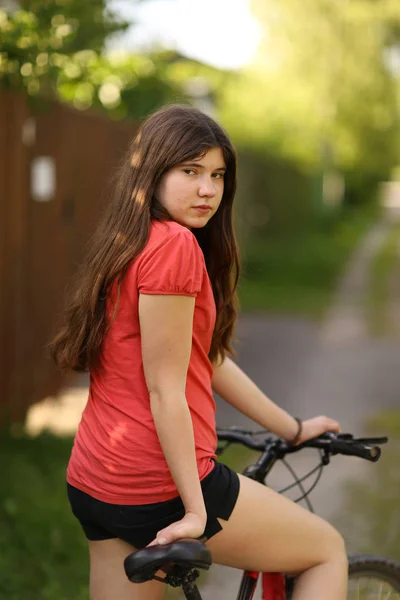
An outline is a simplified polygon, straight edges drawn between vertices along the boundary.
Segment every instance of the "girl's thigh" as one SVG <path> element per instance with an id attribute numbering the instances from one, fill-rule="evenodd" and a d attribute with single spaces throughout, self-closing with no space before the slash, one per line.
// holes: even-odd
<path id="1" fill-rule="evenodd" d="M 161 600 L 164 596 L 166 585 L 157 581 L 140 584 L 133 584 L 127 578 L 123 567 L 124 560 L 129 554 L 135 551 L 135 548 L 129 544 L 119 539 L 109 539 L 98 541 L 89 541 L 90 565 L 90 600 Z"/>
<path id="2" fill-rule="evenodd" d="M 343 540 L 336 530 L 321 518 L 309 512 L 293 502 L 261 484 L 240 475 L 240 493 L 234 509 L 228 521 L 220 521 L 224 529 L 206 542 L 216 563 L 242 569 L 264 572 L 276 572 L 299 573 L 319 564 L 326 562 L 333 557 L 343 556 L 345 561 L 345 552 Z"/>

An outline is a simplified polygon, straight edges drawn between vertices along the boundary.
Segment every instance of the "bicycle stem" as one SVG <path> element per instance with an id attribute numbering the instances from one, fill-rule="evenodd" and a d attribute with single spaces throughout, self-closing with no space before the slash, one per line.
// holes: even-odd
<path id="1" fill-rule="evenodd" d="M 248 466 L 244 471 L 244 475 L 252 479 L 261 483 L 264 483 L 264 480 L 275 464 L 279 458 L 276 452 L 271 453 L 271 448 L 275 446 L 275 442 L 271 441 L 267 445 L 264 451 L 255 464 Z"/>

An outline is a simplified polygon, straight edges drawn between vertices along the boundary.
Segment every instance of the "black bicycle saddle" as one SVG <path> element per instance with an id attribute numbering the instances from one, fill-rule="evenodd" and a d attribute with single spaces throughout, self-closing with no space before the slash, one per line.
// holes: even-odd
<path id="1" fill-rule="evenodd" d="M 202 541 L 191 539 L 184 539 L 165 545 L 157 545 L 139 550 L 127 556 L 124 562 L 124 566 L 126 574 L 129 580 L 134 583 L 142 583 L 153 579 L 156 572 L 161 569 L 167 572 L 172 566 L 176 566 L 187 569 L 198 568 L 208 570 L 212 563 L 211 553 Z"/>

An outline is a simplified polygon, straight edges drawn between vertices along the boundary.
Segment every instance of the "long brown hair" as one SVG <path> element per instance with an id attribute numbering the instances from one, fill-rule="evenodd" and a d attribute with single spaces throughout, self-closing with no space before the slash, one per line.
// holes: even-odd
<path id="1" fill-rule="evenodd" d="M 212 340 L 210 359 L 224 358 L 226 351 L 232 352 L 230 342 L 236 317 L 235 300 L 239 269 L 238 251 L 234 233 L 232 207 L 236 186 L 236 155 L 229 138 L 221 127 L 211 118 L 194 107 L 179 105 L 168 105 L 157 111 L 144 122 L 133 141 L 117 176 L 113 201 L 109 202 L 91 241 L 85 258 L 78 272 L 72 292 L 68 298 L 60 330 L 49 346 L 52 357 L 61 368 L 85 371 L 95 364 L 108 326 L 105 303 L 110 287 L 114 281 L 120 281 L 128 265 L 142 251 L 148 240 L 152 220 L 171 220 L 170 216 L 154 197 L 155 189 L 163 174 L 176 165 L 201 157 L 211 148 L 221 147 L 226 165 L 223 196 L 219 209 L 204 228 L 192 230 L 203 252 L 212 287 L 217 309 L 217 318 Z"/>

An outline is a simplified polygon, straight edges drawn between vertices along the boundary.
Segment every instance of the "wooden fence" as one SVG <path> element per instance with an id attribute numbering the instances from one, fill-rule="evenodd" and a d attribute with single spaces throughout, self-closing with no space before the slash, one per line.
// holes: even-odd
<path id="1" fill-rule="evenodd" d="M 85 244 L 99 216 L 101 200 L 107 196 L 112 174 L 135 131 L 134 124 L 115 123 L 101 116 L 77 111 L 55 102 L 36 112 L 30 108 L 24 96 L 14 92 L 0 91 L 0 411 L 0 422 L 18 422 L 23 420 L 27 409 L 31 404 L 59 389 L 63 380 L 46 355 L 45 348 L 57 320 L 66 284 L 77 267 Z M 33 195 L 32 165 L 41 157 L 44 163 L 54 163 L 55 185 L 54 192 L 44 201 Z M 41 187 L 51 186 L 51 172 L 46 175 L 41 174 Z"/>

